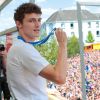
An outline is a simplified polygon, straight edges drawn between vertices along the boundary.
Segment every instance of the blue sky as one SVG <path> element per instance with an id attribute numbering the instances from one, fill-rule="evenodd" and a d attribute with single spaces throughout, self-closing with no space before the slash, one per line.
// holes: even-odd
<path id="1" fill-rule="evenodd" d="M 76 1 L 100 1 L 100 0 L 34 0 L 36 1 L 35 3 L 39 5 L 42 9 L 43 15 L 42 13 L 43 22 L 53 13 L 58 10 L 60 9 L 64 10 L 62 9 L 76 9 Z M 29 2 L 29 0 L 11 0 L 13 1 L 9 3 L 0 13 L 0 32 L 12 27 L 16 26 L 15 25 L 13 18 L 13 14 L 15 9 L 21 4 L 25 2 Z M 97 9 L 96 10 L 100 11 L 100 7 Z"/>

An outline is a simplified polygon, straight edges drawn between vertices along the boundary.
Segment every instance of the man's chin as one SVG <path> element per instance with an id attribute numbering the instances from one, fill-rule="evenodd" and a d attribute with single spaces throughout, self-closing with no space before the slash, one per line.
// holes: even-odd
<path id="1" fill-rule="evenodd" d="M 34 35 L 34 37 L 39 37 L 39 35 Z"/>
<path id="2" fill-rule="evenodd" d="M 38 40 L 39 39 L 39 35 L 34 35 L 33 38 L 34 40 Z"/>
<path id="3" fill-rule="evenodd" d="M 33 34 L 34 37 L 39 37 L 41 35 L 38 33 Z"/>

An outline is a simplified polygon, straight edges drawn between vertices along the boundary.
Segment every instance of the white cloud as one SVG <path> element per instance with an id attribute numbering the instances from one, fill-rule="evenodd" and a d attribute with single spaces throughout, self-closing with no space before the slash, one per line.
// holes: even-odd
<path id="1" fill-rule="evenodd" d="M 46 9 L 42 9 L 43 14 L 48 15 L 49 15 L 55 12 L 56 11 L 58 10 L 56 9 L 48 8 Z"/>
<path id="2" fill-rule="evenodd" d="M 0 24 L 0 32 L 12 27 L 15 26 L 14 20 L 10 17 L 6 18 L 0 18 L 0 23 L 6 23 L 3 25 L 4 24 Z"/>
<path id="3" fill-rule="evenodd" d="M 100 2 L 100 0 L 76 0 L 74 1 L 85 2 Z"/>
<path id="4" fill-rule="evenodd" d="M 76 6 L 70 6 L 72 7 L 67 7 L 63 9 L 65 10 L 76 9 Z"/>
<path id="5" fill-rule="evenodd" d="M 44 2 L 48 0 L 37 0 L 34 2 L 39 3 Z"/>
<path id="6" fill-rule="evenodd" d="M 43 18 L 42 22 L 47 21 L 45 20 L 53 14 L 53 13 L 57 11 L 57 9 L 48 8 L 46 9 L 42 9 L 42 14 L 43 12 L 42 17 Z"/>

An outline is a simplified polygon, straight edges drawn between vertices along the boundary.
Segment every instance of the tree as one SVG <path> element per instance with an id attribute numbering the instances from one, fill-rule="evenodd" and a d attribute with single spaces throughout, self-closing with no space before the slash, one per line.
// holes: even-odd
<path id="1" fill-rule="evenodd" d="M 74 35 L 68 39 L 67 48 L 68 53 L 68 57 L 71 57 L 77 55 L 75 54 L 79 54 L 80 50 L 79 49 L 79 42 L 76 36 Z"/>
<path id="2" fill-rule="evenodd" d="M 92 34 L 90 30 L 88 33 L 86 42 L 89 43 L 93 43 L 94 41 L 93 35 Z"/>
<path id="3" fill-rule="evenodd" d="M 56 40 L 54 36 L 51 36 L 50 38 L 45 44 L 36 46 L 36 48 L 41 54 L 43 56 L 50 62 L 48 63 L 55 64 L 57 59 L 58 46 L 56 45 L 58 45 Z M 79 42 L 77 38 L 77 36 L 76 38 L 74 34 L 72 37 L 68 39 L 67 52 L 68 50 L 68 57 L 70 57 L 74 56 L 79 53 Z"/>
<path id="4" fill-rule="evenodd" d="M 43 56 L 50 62 L 48 63 L 55 64 L 57 56 L 57 51 L 58 51 L 56 39 L 55 40 L 54 36 L 51 36 L 51 37 L 46 43 L 42 45 L 36 46 L 36 48 L 41 54 Z"/>

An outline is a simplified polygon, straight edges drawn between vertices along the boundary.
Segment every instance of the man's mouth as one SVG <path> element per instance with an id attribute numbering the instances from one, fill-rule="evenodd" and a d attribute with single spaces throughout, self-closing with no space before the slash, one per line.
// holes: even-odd
<path id="1" fill-rule="evenodd" d="M 32 30 L 35 32 L 39 32 L 41 30 L 37 29 Z"/>

